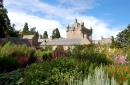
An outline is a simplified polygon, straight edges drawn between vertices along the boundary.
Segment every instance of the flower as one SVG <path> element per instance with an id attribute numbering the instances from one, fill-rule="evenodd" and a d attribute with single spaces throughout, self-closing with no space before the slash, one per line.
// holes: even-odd
<path id="1" fill-rule="evenodd" d="M 126 60 L 127 58 L 127 54 L 126 56 L 122 55 L 118 55 L 118 56 L 114 58 L 114 63 L 117 64 L 128 64 L 130 62 Z"/>

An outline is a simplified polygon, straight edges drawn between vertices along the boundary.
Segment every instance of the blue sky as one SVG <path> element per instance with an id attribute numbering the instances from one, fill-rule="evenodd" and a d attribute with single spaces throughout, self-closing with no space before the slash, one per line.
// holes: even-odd
<path id="1" fill-rule="evenodd" d="M 128 0 L 4 0 L 4 5 L 6 9 L 7 7 L 8 13 L 8 15 L 10 19 L 12 24 L 16 24 L 16 29 L 19 30 L 23 28 L 25 22 L 27 22 L 29 26 L 29 28 L 36 27 L 36 30 L 39 31 L 40 34 L 43 34 L 44 31 L 47 31 L 50 37 L 52 33 L 53 28 L 54 29 L 58 27 L 62 37 L 66 37 L 66 25 L 68 25 L 68 23 L 71 27 L 73 23 L 75 18 L 77 18 L 79 23 L 81 23 L 82 20 L 84 22 L 86 27 L 89 28 L 90 28 L 91 25 L 93 29 L 93 39 L 99 39 L 102 37 L 100 36 L 107 37 L 116 36 L 116 34 L 127 27 L 130 22 L 130 10 L 129 12 L 130 4 L 129 6 L 130 1 Z M 84 14 L 81 13 L 84 12 Z"/>

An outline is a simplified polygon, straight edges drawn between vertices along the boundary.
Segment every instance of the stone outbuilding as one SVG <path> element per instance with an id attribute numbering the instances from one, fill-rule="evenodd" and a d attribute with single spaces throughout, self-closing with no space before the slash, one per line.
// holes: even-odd
<path id="1" fill-rule="evenodd" d="M 32 47 L 37 47 L 38 43 L 38 37 L 35 35 L 25 35 L 24 34 L 23 39 L 27 39 L 29 43 L 30 43 Z"/>

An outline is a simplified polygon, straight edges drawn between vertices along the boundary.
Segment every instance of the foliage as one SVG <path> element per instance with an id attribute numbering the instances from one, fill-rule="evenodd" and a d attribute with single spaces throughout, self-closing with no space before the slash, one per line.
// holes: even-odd
<path id="1" fill-rule="evenodd" d="M 122 65 L 107 65 L 109 66 L 105 66 L 104 69 L 106 73 L 108 73 L 109 78 L 110 78 L 114 77 L 117 82 L 122 85 L 124 82 L 128 82 L 130 85 L 130 66 Z"/>
<path id="2" fill-rule="evenodd" d="M 53 54 L 53 58 L 57 58 L 61 56 L 66 57 L 67 55 L 65 51 L 64 50 L 63 46 L 61 45 L 60 45 L 56 47 Z"/>
<path id="3" fill-rule="evenodd" d="M 80 80 L 77 82 L 76 82 L 72 80 L 69 82 L 69 85 L 119 85 L 114 78 L 113 76 L 111 79 L 110 79 L 106 73 L 105 74 L 102 66 L 100 67 L 98 67 L 95 69 L 93 74 L 89 74 L 88 77 L 84 78 L 83 82 L 82 80 Z M 124 83 L 125 85 L 128 83 Z"/>
<path id="4" fill-rule="evenodd" d="M 21 56 L 16 56 L 16 58 L 18 61 L 20 65 L 20 67 L 25 67 L 29 62 L 29 56 L 25 55 Z"/>
<path id="5" fill-rule="evenodd" d="M 38 38 L 39 34 L 37 30 L 36 32 L 36 27 L 32 27 L 34 28 L 30 28 L 30 30 L 28 34 L 31 35 L 36 35 Z"/>
<path id="6" fill-rule="evenodd" d="M 44 59 L 42 60 L 48 60 L 52 59 L 52 52 L 50 51 L 42 51 L 44 52 L 40 52 L 40 56 Z"/>
<path id="7" fill-rule="evenodd" d="M 129 64 L 129 61 L 125 60 L 127 59 L 127 54 L 126 56 L 122 55 L 118 55 L 118 56 L 114 58 L 114 63 L 117 64 Z"/>
<path id="8" fill-rule="evenodd" d="M 20 69 L 13 71 L 9 73 L 4 73 L 0 74 L 0 85 L 19 85 L 24 84 L 22 83 L 26 80 L 23 78 L 23 74 L 25 70 L 26 69 Z"/>
<path id="9" fill-rule="evenodd" d="M 41 50 L 36 50 L 34 54 L 34 60 L 33 61 L 39 62 L 43 61 L 43 59 L 40 53 L 41 53 Z"/>
<path id="10" fill-rule="evenodd" d="M 43 39 L 47 39 L 48 37 L 47 31 L 44 31 L 43 35 Z"/>
<path id="11" fill-rule="evenodd" d="M 31 47 L 27 47 L 26 45 L 21 45 L 17 46 L 13 44 L 10 42 L 6 43 L 3 47 L 0 47 L 0 52 L 1 64 L 0 65 L 1 65 L 5 66 L 0 68 L 2 68 L 6 67 L 6 68 L 2 70 L 6 70 L 9 71 L 7 70 L 11 71 L 15 69 L 13 68 L 17 69 L 19 67 L 23 67 L 27 65 L 27 64 L 34 63 L 36 60 L 35 56 L 34 58 L 35 49 Z M 11 66 L 12 64 L 12 69 L 9 68 L 11 68 L 10 64 Z"/>
<path id="12" fill-rule="evenodd" d="M 14 25 L 12 26 L 11 26 L 9 18 L 7 14 L 7 9 L 3 8 L 1 9 L 0 10 L 0 38 L 3 38 L 7 36 L 8 35 L 14 37 L 18 37 L 19 33 L 16 29 L 15 31 Z"/>
<path id="13" fill-rule="evenodd" d="M 52 37 L 55 38 L 60 38 L 61 36 L 58 28 L 57 28 L 53 30 L 52 33 Z"/>
<path id="14" fill-rule="evenodd" d="M 89 63 L 90 62 L 87 62 L 81 63 L 74 59 L 64 57 L 60 57 L 56 59 L 52 59 L 51 61 L 47 61 L 39 63 L 35 63 L 30 66 L 30 68 L 28 68 L 26 74 L 25 72 L 26 77 L 25 82 L 24 84 L 29 85 L 33 84 L 36 85 L 41 85 L 39 84 L 48 85 L 64 85 L 64 84 L 68 85 L 68 81 L 71 79 L 75 81 L 81 78 L 83 74 L 87 76 L 86 74 L 90 73 L 88 71 L 92 72 L 92 68 L 93 69 Z"/>
<path id="15" fill-rule="evenodd" d="M 24 27 L 22 31 L 22 36 L 29 34 L 29 29 L 27 21 L 24 25 Z"/>
<path id="16" fill-rule="evenodd" d="M 114 41 L 112 42 L 115 47 L 121 48 L 125 48 L 130 47 L 130 25 L 128 25 L 127 28 L 117 34 L 116 39 L 112 40 Z"/>
<path id="17" fill-rule="evenodd" d="M 16 58 L 9 56 L 10 57 L 2 56 L 4 57 L 0 56 L 0 73 L 13 71 L 14 70 L 18 69 L 19 65 L 19 63 Z"/>
<path id="18" fill-rule="evenodd" d="M 79 46 L 81 45 L 77 46 L 73 49 L 72 53 L 72 57 L 78 59 L 79 60 L 83 60 L 81 61 L 87 60 L 93 63 L 102 64 L 100 63 L 104 64 L 108 64 L 112 63 L 112 59 L 108 54 L 107 52 L 109 51 L 107 51 L 108 49 L 102 47 L 97 45 L 88 45 L 84 46 L 86 45 Z"/>

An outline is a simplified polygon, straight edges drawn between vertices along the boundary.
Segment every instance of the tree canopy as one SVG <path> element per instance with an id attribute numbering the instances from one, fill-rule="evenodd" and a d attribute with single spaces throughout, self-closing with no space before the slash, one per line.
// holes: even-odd
<path id="1" fill-rule="evenodd" d="M 47 31 L 44 31 L 43 35 L 43 39 L 47 39 L 48 38 L 48 34 Z"/>
<path id="2" fill-rule="evenodd" d="M 36 35 L 38 38 L 39 34 L 37 30 L 36 32 L 36 27 L 30 28 L 30 31 L 28 25 L 28 24 L 29 23 L 25 22 L 24 27 L 21 33 L 21 37 L 25 35 Z"/>
<path id="3" fill-rule="evenodd" d="M 53 30 L 52 33 L 52 37 L 55 38 L 60 38 L 61 36 L 58 28 L 57 28 Z"/>
<path id="4" fill-rule="evenodd" d="M 130 47 L 130 24 L 129 24 L 126 29 L 125 29 L 117 34 L 117 35 L 115 39 L 112 39 L 112 42 L 113 46 L 114 46 L 119 48 Z"/>
<path id="5" fill-rule="evenodd" d="M 25 22 L 24 27 L 22 31 L 22 36 L 25 35 L 29 34 L 29 31 L 28 24 L 29 23 Z"/>
<path id="6" fill-rule="evenodd" d="M 7 36 L 8 35 L 12 37 L 18 37 L 19 33 L 19 31 L 16 31 L 14 27 L 16 26 L 13 24 L 12 27 L 9 19 L 9 18 L 7 14 L 7 12 L 8 14 L 7 9 L 3 8 L 3 6 L 4 8 L 3 3 L 1 3 L 0 14 L 0 38 L 3 38 Z M 2 0 L 2 2 L 3 2 L 3 1 Z"/>

